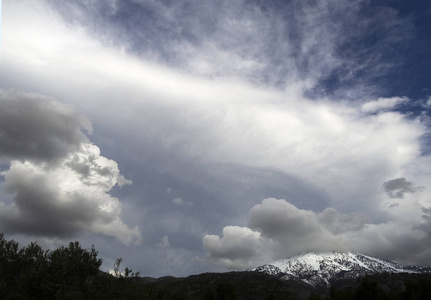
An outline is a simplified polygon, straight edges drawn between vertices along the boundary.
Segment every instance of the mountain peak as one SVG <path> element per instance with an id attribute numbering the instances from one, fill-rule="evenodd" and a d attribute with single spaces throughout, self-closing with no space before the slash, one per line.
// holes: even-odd
<path id="1" fill-rule="evenodd" d="M 286 259 L 279 260 L 275 262 L 255 268 L 253 271 L 258 271 L 274 275 L 286 280 L 293 279 L 298 279 L 314 286 L 329 285 L 332 280 L 356 278 L 365 275 L 383 273 L 431 273 L 431 267 L 406 266 L 393 262 L 357 253 L 349 252 L 334 252 L 321 253 L 311 252 L 306 253 Z"/>

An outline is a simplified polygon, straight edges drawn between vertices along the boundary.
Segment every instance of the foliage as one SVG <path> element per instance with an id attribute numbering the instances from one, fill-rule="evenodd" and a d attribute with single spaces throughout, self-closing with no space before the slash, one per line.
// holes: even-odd
<path id="1" fill-rule="evenodd" d="M 53 298 L 72 299 L 83 297 L 88 294 L 88 284 L 87 280 L 92 276 L 98 275 L 100 266 L 102 261 L 97 258 L 97 253 L 93 246 L 89 252 L 81 247 L 79 242 L 70 243 L 68 247 L 62 247 L 53 251 L 45 251 L 36 243 L 32 242 L 26 247 L 19 249 L 18 243 L 14 241 L 7 241 L 2 233 L 0 236 L 0 298 L 13 299 L 49 299 Z"/>
<path id="2" fill-rule="evenodd" d="M 97 258 L 98 253 L 93 246 L 89 249 L 83 249 L 78 242 L 72 242 L 66 247 L 62 246 L 54 251 L 45 251 L 36 243 L 32 242 L 27 246 L 20 249 L 17 242 L 5 240 L 4 234 L 0 234 L 0 299 L 131 299 L 152 299 L 148 296 L 152 289 L 136 282 L 122 281 L 99 270 L 103 260 Z M 135 278 L 139 275 L 126 267 L 125 274 L 121 279 Z"/>
<path id="3" fill-rule="evenodd" d="M 329 294 L 325 299 L 328 300 L 339 300 L 347 299 L 360 300 L 364 299 L 369 300 L 410 300 L 429 299 L 431 292 L 431 278 L 430 274 L 382 274 L 380 275 L 366 276 L 358 280 L 357 284 L 349 287 L 348 288 L 338 289 L 331 287 Z"/>
<path id="4" fill-rule="evenodd" d="M 231 283 L 219 283 L 216 288 L 217 294 L 217 298 L 220 300 L 232 300 L 236 299 L 236 295 L 235 288 Z"/>
<path id="5" fill-rule="evenodd" d="M 139 277 L 140 273 L 141 272 L 133 272 L 133 270 L 128 268 L 127 266 L 124 270 L 124 271 L 120 269 L 121 264 L 123 260 L 121 259 L 123 258 L 117 258 L 114 264 L 114 270 L 113 268 L 114 274 L 114 276 L 118 278 L 135 278 Z"/>

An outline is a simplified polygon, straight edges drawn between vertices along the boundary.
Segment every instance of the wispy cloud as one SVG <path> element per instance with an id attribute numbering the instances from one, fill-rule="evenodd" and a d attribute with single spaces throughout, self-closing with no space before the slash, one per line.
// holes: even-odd
<path id="1" fill-rule="evenodd" d="M 382 6 L 371 10 L 365 1 L 357 0 L 348 2 L 336 0 L 315 2 L 297 1 L 264 4 L 252 1 L 200 1 L 198 5 L 180 1 L 169 3 L 157 1 L 128 1 L 92 1 L 90 5 L 85 1 L 51 1 L 52 5 L 70 22 L 79 24 L 107 45 L 114 45 L 148 60 L 211 78 L 226 78 L 233 77 L 284 88 L 294 82 L 302 82 L 303 87 L 321 95 L 333 92 L 346 84 L 352 89 L 356 84 L 358 92 L 373 84 L 373 80 L 402 62 L 386 56 L 395 45 L 401 45 L 409 39 L 411 28 L 409 21 L 400 19 L 393 10 Z M 347 96 L 349 91 L 341 89 L 337 92 Z"/>
<path id="2" fill-rule="evenodd" d="M 380 98 L 376 100 L 367 102 L 362 105 L 361 110 L 366 113 L 373 113 L 381 111 L 390 110 L 394 109 L 396 107 L 402 103 L 409 100 L 405 97 L 393 97 L 391 98 Z"/>

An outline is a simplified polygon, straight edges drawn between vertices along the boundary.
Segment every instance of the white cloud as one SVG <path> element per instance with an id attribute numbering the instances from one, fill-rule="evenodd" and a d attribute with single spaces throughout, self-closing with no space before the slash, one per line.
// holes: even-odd
<path id="1" fill-rule="evenodd" d="M 172 199 L 172 203 L 178 206 L 189 206 L 193 205 L 193 203 L 185 200 L 179 197 Z"/>
<path id="2" fill-rule="evenodd" d="M 169 238 L 166 234 L 165 237 L 164 235 L 158 244 L 157 242 L 157 246 L 161 247 L 162 248 L 170 247 L 171 245 L 169 241 Z"/>
<path id="3" fill-rule="evenodd" d="M 175 198 L 171 201 L 175 204 L 178 205 L 182 205 L 186 202 L 181 198 Z"/>
<path id="4" fill-rule="evenodd" d="M 209 259 L 217 263 L 221 263 L 231 269 L 243 269 L 247 267 L 251 267 L 254 259 L 259 258 L 261 254 L 260 250 L 261 246 L 260 233 L 245 227 L 232 226 L 228 226 L 223 229 L 223 235 L 221 238 L 216 235 L 205 235 L 202 240 L 203 245 L 205 250 L 209 251 Z"/>
<path id="5" fill-rule="evenodd" d="M 14 195 L 13 203 L 9 205 L 3 205 L 0 210 L 1 219 L 0 223 L 3 230 L 10 232 L 25 233 L 39 235 L 70 236 L 82 232 L 89 231 L 114 236 L 126 244 L 140 240 L 139 228 L 129 229 L 120 218 L 121 204 L 118 199 L 107 194 L 112 187 L 129 183 L 119 172 L 117 164 L 113 161 L 101 156 L 97 146 L 89 144 L 83 144 L 81 150 L 53 165 L 41 164 L 28 161 L 12 161 L 9 170 L 2 172 L 5 180 L 5 191 Z M 80 157 L 82 161 L 76 161 L 75 157 Z"/>
<path id="6" fill-rule="evenodd" d="M 361 110 L 366 113 L 374 113 L 376 112 L 390 110 L 395 108 L 402 103 L 407 101 L 410 100 L 406 97 L 393 97 L 391 98 L 380 98 L 376 100 L 367 102 L 362 105 Z"/>
<path id="7" fill-rule="evenodd" d="M 266 263 L 310 251 L 352 251 L 400 261 L 405 263 L 413 261 L 412 257 L 419 259 L 428 248 L 429 240 L 425 237 L 429 234 L 429 218 L 424 218 L 423 222 L 414 226 L 410 223 L 398 223 L 392 222 L 370 223 L 362 216 L 358 214 L 342 214 L 333 208 L 328 208 L 320 213 L 299 209 L 285 200 L 281 199 L 268 198 L 252 208 L 249 215 L 249 227 L 242 227 L 228 226 L 224 228 L 222 237 L 215 235 L 206 235 L 202 240 L 209 260 L 230 269 L 243 268 L 262 264 L 262 258 L 266 258 Z M 253 244 L 254 249 L 258 249 L 259 255 L 251 250 L 246 254 L 241 252 L 243 243 L 247 247 Z M 244 257 L 248 259 L 246 265 L 243 261 Z M 248 243 L 244 241 L 246 236 L 249 240 Z M 423 208 L 424 213 L 430 211 Z"/>

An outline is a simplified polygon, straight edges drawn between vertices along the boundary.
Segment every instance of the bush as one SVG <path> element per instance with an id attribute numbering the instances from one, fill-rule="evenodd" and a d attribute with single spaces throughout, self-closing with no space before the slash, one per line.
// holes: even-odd
<path id="1" fill-rule="evenodd" d="M 82 298 L 88 295 L 91 279 L 98 275 L 102 260 L 97 258 L 97 251 L 92 247 L 89 251 L 82 248 L 78 242 L 70 243 L 68 247 L 62 247 L 53 251 L 45 251 L 36 243 L 32 242 L 26 247 L 19 249 L 18 243 L 12 240 L 7 242 L 3 234 L 0 234 L 0 299 L 73 299 Z"/>

